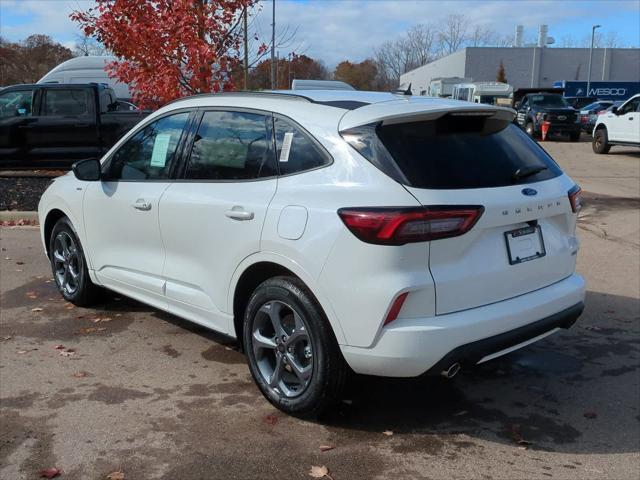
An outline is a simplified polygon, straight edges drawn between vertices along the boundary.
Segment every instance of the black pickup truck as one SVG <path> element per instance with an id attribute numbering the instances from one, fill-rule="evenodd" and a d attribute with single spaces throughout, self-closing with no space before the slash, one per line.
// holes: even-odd
<path id="1" fill-rule="evenodd" d="M 533 137 L 537 137 L 541 135 L 541 129 L 543 122 L 549 122 L 549 127 L 548 135 L 568 135 L 571 141 L 576 141 L 580 140 L 581 125 L 579 122 L 579 112 L 572 108 L 564 97 L 558 93 L 542 92 L 524 94 L 521 99 L 514 104 L 514 107 L 517 111 L 517 122 L 527 133 Z"/>
<path id="2" fill-rule="evenodd" d="M 12 86 L 0 89 L 0 168 L 31 168 L 68 167 L 78 159 L 100 158 L 119 138 L 149 113 L 144 111 L 130 110 L 131 106 L 118 101 L 113 90 L 103 84 L 29 84 Z"/>

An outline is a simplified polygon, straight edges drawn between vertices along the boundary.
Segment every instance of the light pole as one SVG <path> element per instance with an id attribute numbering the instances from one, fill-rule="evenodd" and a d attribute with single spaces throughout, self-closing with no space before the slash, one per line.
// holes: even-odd
<path id="1" fill-rule="evenodd" d="M 275 0 L 272 0 L 272 24 L 271 53 L 271 89 L 274 90 L 276 89 L 276 74 L 275 51 L 275 17 L 276 11 Z"/>
<path id="2" fill-rule="evenodd" d="M 589 96 L 590 86 L 591 71 L 592 65 L 592 60 L 594 43 L 594 39 L 595 31 L 596 29 L 601 27 L 601 25 L 593 25 L 592 27 L 591 44 L 589 56 L 588 76 L 587 83 L 587 89 L 586 94 L 587 98 Z"/>

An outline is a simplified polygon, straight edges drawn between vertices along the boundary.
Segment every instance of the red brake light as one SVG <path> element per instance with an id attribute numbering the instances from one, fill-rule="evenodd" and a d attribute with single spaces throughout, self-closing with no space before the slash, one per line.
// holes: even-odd
<path id="1" fill-rule="evenodd" d="M 408 295 L 408 291 L 399 295 L 394 301 L 385 320 L 383 325 L 386 325 L 395 320 L 397 317 Z"/>
<path id="2" fill-rule="evenodd" d="M 344 223 L 355 236 L 366 243 L 385 245 L 403 245 L 407 243 L 420 242 L 452 237 L 461 235 L 470 230 L 480 217 L 484 209 L 482 206 L 432 206 L 430 207 L 408 208 L 380 207 L 344 208 L 339 210 L 338 214 Z"/>
<path id="3" fill-rule="evenodd" d="M 582 206 L 582 192 L 581 188 L 576 184 L 568 193 L 568 195 L 572 210 L 573 213 L 578 213 Z"/>

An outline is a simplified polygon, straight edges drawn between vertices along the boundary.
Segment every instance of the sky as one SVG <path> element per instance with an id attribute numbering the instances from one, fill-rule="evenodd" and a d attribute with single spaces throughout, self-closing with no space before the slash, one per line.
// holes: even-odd
<path id="1" fill-rule="evenodd" d="M 292 50 L 321 60 L 331 68 L 342 60 L 360 61 L 372 55 L 375 47 L 385 41 L 397 38 L 415 24 L 430 23 L 438 25 L 451 13 L 464 13 L 475 23 L 505 35 L 512 34 L 517 24 L 525 25 L 525 38 L 535 38 L 538 24 L 549 24 L 549 35 L 555 37 L 558 42 L 566 35 L 581 39 L 590 34 L 592 25 L 599 24 L 604 35 L 611 31 L 617 32 L 618 40 L 626 46 L 640 47 L 640 0 L 495 0 L 491 1 L 473 0 L 393 0 L 276 0 L 276 23 L 280 29 L 289 26 L 290 30 L 296 30 L 295 39 L 280 54 L 285 55 Z M 75 36 L 80 32 L 68 16 L 73 10 L 90 8 L 93 4 L 93 0 L 0 0 L 0 36 L 15 42 L 35 33 L 44 33 L 68 47 L 73 47 Z M 264 1 L 252 27 L 261 39 L 268 40 L 271 19 L 271 2 Z"/>

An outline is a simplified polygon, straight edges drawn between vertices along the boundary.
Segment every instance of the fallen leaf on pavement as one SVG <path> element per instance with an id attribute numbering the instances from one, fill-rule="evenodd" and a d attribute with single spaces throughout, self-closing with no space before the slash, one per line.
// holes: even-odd
<path id="1" fill-rule="evenodd" d="M 125 476 L 123 472 L 119 470 L 109 474 L 106 478 L 109 480 L 125 480 Z"/>
<path id="2" fill-rule="evenodd" d="M 390 436 L 394 435 L 394 432 L 389 430 L 386 430 L 382 432 L 383 435 Z"/>
<path id="3" fill-rule="evenodd" d="M 44 308 L 36 307 L 31 309 L 32 312 L 42 312 Z"/>
<path id="4" fill-rule="evenodd" d="M 520 448 L 525 449 L 533 443 L 526 440 L 522 437 L 520 430 L 520 425 L 511 425 L 509 429 L 512 439 Z"/>
<path id="5" fill-rule="evenodd" d="M 60 344 L 54 346 L 54 349 L 63 350 L 65 349 L 64 345 Z"/>
<path id="6" fill-rule="evenodd" d="M 597 413 L 595 412 L 589 411 L 591 412 L 586 412 L 582 415 L 586 418 L 589 419 L 593 419 L 597 418 Z"/>
<path id="7" fill-rule="evenodd" d="M 70 304 L 66 306 L 65 305 L 65 309 L 70 310 L 76 307 L 72 304 Z"/>
<path id="8" fill-rule="evenodd" d="M 327 467 L 323 465 L 324 466 L 311 466 L 311 468 L 309 472 L 309 476 L 320 479 L 326 477 L 330 479 L 330 480 L 334 480 L 331 476 Z"/>
<path id="9" fill-rule="evenodd" d="M 17 351 L 17 354 L 24 354 L 28 352 L 27 350 L 21 350 Z"/>
<path id="10" fill-rule="evenodd" d="M 327 451 L 331 450 L 335 448 L 333 445 L 320 445 L 319 447 L 320 451 L 324 452 Z"/>
<path id="11" fill-rule="evenodd" d="M 85 377 L 89 376 L 89 372 L 84 371 L 81 371 L 74 373 L 72 376 L 76 378 L 85 378 Z"/>
<path id="12" fill-rule="evenodd" d="M 278 422 L 278 418 L 277 415 L 273 414 L 268 414 L 264 419 L 265 423 L 266 423 L 271 426 L 273 426 Z"/>
<path id="13" fill-rule="evenodd" d="M 89 327 L 85 328 L 82 328 L 74 332 L 76 334 L 89 334 L 97 331 L 100 329 L 93 327 Z"/>
<path id="14" fill-rule="evenodd" d="M 11 339 L 14 337 L 10 336 L 9 336 L 2 337 L 4 338 L 2 339 L 6 341 Z"/>
<path id="15" fill-rule="evenodd" d="M 112 320 L 110 317 L 104 317 L 100 318 L 96 318 L 92 320 L 93 323 L 106 322 L 108 322 Z"/>
<path id="16" fill-rule="evenodd" d="M 16 264 L 19 265 L 24 265 L 24 262 L 20 261 L 17 261 Z"/>
<path id="17" fill-rule="evenodd" d="M 43 478 L 51 479 L 60 476 L 63 472 L 59 468 L 55 467 L 51 467 L 40 471 L 40 477 Z"/>
<path id="18" fill-rule="evenodd" d="M 58 353 L 62 356 L 67 357 L 73 356 L 76 353 L 74 349 L 68 349 L 66 350 L 60 351 L 60 353 Z"/>

